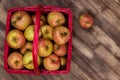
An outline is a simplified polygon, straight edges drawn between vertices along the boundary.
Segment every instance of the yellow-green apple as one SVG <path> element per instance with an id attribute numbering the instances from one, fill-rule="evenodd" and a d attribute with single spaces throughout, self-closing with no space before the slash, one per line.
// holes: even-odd
<path id="1" fill-rule="evenodd" d="M 45 25 L 41 26 L 41 31 L 43 38 L 46 38 L 52 40 L 52 37 L 53 27 L 52 27 L 49 25 Z"/>
<path id="2" fill-rule="evenodd" d="M 23 63 L 24 67 L 31 70 L 34 69 L 33 60 L 32 51 L 26 51 L 24 56 L 23 57 Z M 38 66 L 40 65 L 41 61 L 39 60 L 41 60 L 39 56 L 37 56 L 37 60 Z"/>
<path id="3" fill-rule="evenodd" d="M 41 26 L 46 24 L 47 21 L 45 16 L 42 14 L 41 13 L 40 20 L 40 24 Z M 32 16 L 33 22 L 35 25 L 36 21 L 36 15 L 34 14 Z"/>
<path id="4" fill-rule="evenodd" d="M 53 45 L 51 41 L 47 39 L 43 38 L 40 38 L 38 42 L 38 54 L 40 57 L 44 57 L 48 56 L 52 53 L 53 49 Z"/>
<path id="5" fill-rule="evenodd" d="M 64 24 L 66 20 L 64 16 L 61 12 L 55 11 L 53 11 L 49 13 L 47 17 L 47 20 L 50 26 L 51 25 L 53 27 L 55 27 L 60 26 Z"/>
<path id="6" fill-rule="evenodd" d="M 58 70 L 60 67 L 60 61 L 59 57 L 54 54 L 52 54 L 48 56 L 43 59 L 43 65 L 46 70 L 53 71 Z"/>
<path id="7" fill-rule="evenodd" d="M 30 25 L 25 29 L 24 34 L 25 38 L 29 41 L 33 41 L 34 37 L 34 31 L 35 25 Z M 41 30 L 39 28 L 39 38 L 41 35 Z"/>
<path id="8" fill-rule="evenodd" d="M 59 45 L 55 43 L 54 46 L 54 52 L 56 55 L 61 57 L 67 54 L 67 45 L 66 44 L 60 45 Z"/>
<path id="9" fill-rule="evenodd" d="M 21 54 L 23 54 L 24 55 L 26 51 L 32 51 L 32 42 L 26 42 L 24 46 L 20 49 Z"/>
<path id="10" fill-rule="evenodd" d="M 91 15 L 87 13 L 83 13 L 80 15 L 79 22 L 81 26 L 81 27 L 85 28 L 89 28 L 92 27 L 92 26 L 94 22 L 92 15 Z"/>
<path id="11" fill-rule="evenodd" d="M 9 64 L 10 68 L 15 69 L 19 70 L 17 69 L 22 69 L 24 67 L 23 64 L 23 58 L 22 54 L 21 54 L 18 52 L 12 52 L 8 57 L 8 66 Z"/>
<path id="12" fill-rule="evenodd" d="M 19 30 L 15 29 L 11 30 L 8 34 L 7 33 L 6 40 L 8 44 L 11 48 L 18 49 L 24 46 L 24 45 L 26 41 L 26 40 L 23 33 Z"/>
<path id="13" fill-rule="evenodd" d="M 16 28 L 20 30 L 25 30 L 26 27 L 32 23 L 32 18 L 31 17 L 27 12 L 23 11 L 17 11 L 13 13 L 11 17 L 11 24 Z"/>
<path id="14" fill-rule="evenodd" d="M 67 59 L 64 55 L 63 57 L 60 57 L 60 63 L 61 69 L 65 69 L 67 63 Z"/>
<path id="15" fill-rule="evenodd" d="M 68 28 L 64 26 L 60 26 L 56 27 L 53 31 L 53 39 L 57 44 L 62 45 L 67 43 L 70 37 L 70 32 Z"/>

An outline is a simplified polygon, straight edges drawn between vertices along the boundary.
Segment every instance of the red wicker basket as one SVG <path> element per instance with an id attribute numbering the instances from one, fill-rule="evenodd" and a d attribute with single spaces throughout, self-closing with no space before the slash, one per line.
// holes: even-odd
<path id="1" fill-rule="evenodd" d="M 16 11 L 21 10 L 28 12 L 30 12 L 31 14 L 31 12 L 36 14 L 36 20 L 35 27 L 34 32 L 35 30 L 34 36 L 33 47 L 32 51 L 34 66 L 35 69 L 33 70 L 24 69 L 18 70 L 14 70 L 9 67 L 7 61 L 8 56 L 10 52 L 10 49 L 6 41 L 6 39 L 4 43 L 5 48 L 4 53 L 4 66 L 5 70 L 9 73 L 25 74 L 33 74 L 37 75 L 46 74 L 59 74 L 68 73 L 70 70 L 71 52 L 72 54 L 72 11 L 70 9 L 66 8 L 61 8 L 54 6 L 45 6 L 43 7 L 39 5 L 38 6 L 24 7 L 17 8 L 13 8 L 9 10 L 8 11 L 6 25 L 6 37 L 11 28 L 10 20 L 11 18 L 11 14 Z M 68 42 L 68 46 L 67 61 L 66 68 L 63 70 L 52 71 L 48 71 L 44 69 L 39 68 L 37 63 L 34 62 L 37 62 L 37 53 L 38 49 L 37 51 L 38 38 L 38 34 L 40 26 L 40 18 L 39 18 L 41 14 L 42 13 L 46 13 L 46 14 L 52 11 L 59 11 L 61 12 L 66 16 L 67 20 L 67 27 L 69 28 L 70 32 L 70 38 Z"/>

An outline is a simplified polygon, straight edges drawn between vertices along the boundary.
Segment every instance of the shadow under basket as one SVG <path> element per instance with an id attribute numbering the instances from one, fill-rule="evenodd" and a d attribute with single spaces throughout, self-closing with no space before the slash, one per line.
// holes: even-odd
<path id="1" fill-rule="evenodd" d="M 68 73 L 70 70 L 70 65 L 72 50 L 72 11 L 68 8 L 61 8 L 54 6 L 41 6 L 37 5 L 39 6 L 22 7 L 18 8 L 13 8 L 8 10 L 6 24 L 6 35 L 7 37 L 8 32 L 13 28 L 11 24 L 11 17 L 12 13 L 14 13 L 16 11 L 20 11 L 20 10 L 28 12 L 30 14 L 36 14 L 36 20 L 34 32 L 35 32 L 34 35 L 33 46 L 32 50 L 33 62 L 34 66 L 34 70 L 30 70 L 25 68 L 19 70 L 15 70 L 10 68 L 7 61 L 8 61 L 8 58 L 9 54 L 15 49 L 11 49 L 8 45 L 6 41 L 6 37 L 5 37 L 4 48 L 5 46 L 4 53 L 4 66 L 5 70 L 9 73 L 20 74 L 33 74 L 37 75 L 48 74 L 61 74 Z M 68 49 L 66 57 L 67 57 L 67 61 L 65 69 L 61 69 L 54 71 L 49 71 L 44 69 L 44 68 L 37 66 L 39 65 L 35 62 L 37 62 L 38 50 L 37 45 L 38 47 L 38 40 L 39 40 L 38 36 L 40 25 L 40 18 L 41 14 L 46 14 L 46 16 L 49 12 L 53 12 L 51 11 L 58 11 L 62 13 L 63 13 L 64 17 L 65 15 L 66 21 L 65 25 L 70 31 L 70 38 L 68 42 L 67 43 L 67 47 Z"/>

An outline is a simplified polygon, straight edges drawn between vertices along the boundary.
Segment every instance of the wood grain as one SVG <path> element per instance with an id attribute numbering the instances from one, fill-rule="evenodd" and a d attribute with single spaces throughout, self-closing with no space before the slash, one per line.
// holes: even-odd
<path id="1" fill-rule="evenodd" d="M 0 80 L 120 80 L 120 0 L 0 0 L 0 13 L 1 11 L 0 18 Z M 46 75 L 34 76 L 36 75 L 16 74 L 10 74 L 5 71 L 4 66 L 3 55 L 4 57 L 4 45 L 5 35 L 6 17 L 8 9 L 15 7 L 19 7 L 28 6 L 39 5 L 37 4 L 41 4 L 44 6 L 50 5 L 69 8 L 72 10 L 73 14 L 73 32 L 72 45 L 73 47 L 71 65 L 71 69 L 69 73 L 68 74 Z M 79 24 L 79 17 L 82 12 L 87 12 L 93 15 L 95 23 L 91 29 L 83 29 Z"/>
<path id="2" fill-rule="evenodd" d="M 99 48 L 96 48 L 95 52 L 106 62 L 109 66 L 113 68 L 113 70 L 115 70 L 120 76 L 119 70 L 120 72 L 120 66 L 119 68 L 120 64 L 119 61 L 108 51 L 104 48 L 105 47 L 101 45 L 99 46 L 97 47 Z M 102 54 L 101 55 L 101 53 L 102 53 Z"/>

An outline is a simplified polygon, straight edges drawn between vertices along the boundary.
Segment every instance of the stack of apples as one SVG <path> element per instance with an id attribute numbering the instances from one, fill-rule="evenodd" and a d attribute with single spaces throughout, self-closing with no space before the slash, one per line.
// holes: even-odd
<path id="1" fill-rule="evenodd" d="M 65 24 L 67 22 L 66 18 L 63 13 L 57 11 L 53 11 L 46 14 L 41 14 L 40 18 L 40 22 L 41 26 L 39 30 L 38 51 L 37 62 L 39 67 L 42 66 L 42 68 L 46 70 L 53 71 L 63 69 L 65 69 L 67 62 L 67 51 L 68 53 L 67 44 L 68 43 L 70 36 L 70 32 L 68 28 Z M 8 56 L 8 64 L 10 68 L 15 69 L 28 69 L 32 70 L 34 69 L 32 51 L 33 48 L 34 32 L 36 21 L 36 14 L 27 12 L 25 11 L 17 11 L 11 14 L 11 28 L 6 37 L 6 39 L 7 43 L 11 50 Z"/>

